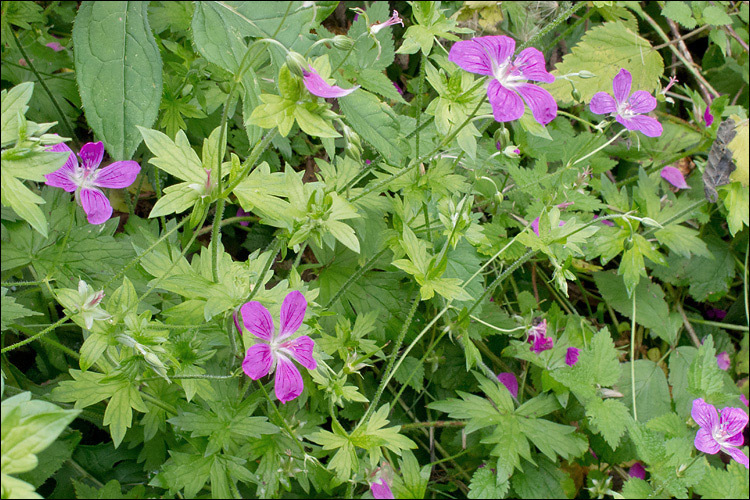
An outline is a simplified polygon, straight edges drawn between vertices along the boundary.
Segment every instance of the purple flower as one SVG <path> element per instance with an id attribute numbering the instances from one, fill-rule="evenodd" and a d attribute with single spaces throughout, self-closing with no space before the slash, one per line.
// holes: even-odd
<path id="1" fill-rule="evenodd" d="M 98 169 L 104 154 L 104 148 L 102 142 L 84 144 L 79 153 L 81 161 L 80 166 L 74 152 L 66 145 L 61 143 L 47 149 L 49 151 L 69 153 L 68 159 L 61 168 L 45 176 L 47 185 L 61 188 L 68 192 L 75 192 L 76 201 L 82 206 L 90 224 L 102 224 L 111 217 L 113 210 L 109 200 L 99 188 L 110 188 L 117 189 L 129 187 L 135 180 L 141 169 L 140 165 L 134 161 L 121 161 L 115 162 L 104 168 Z"/>
<path id="2" fill-rule="evenodd" d="M 514 398 L 517 398 L 518 392 L 518 383 L 515 374 L 508 372 L 504 372 L 497 375 L 498 381 L 502 383 L 508 390 Z"/>
<path id="3" fill-rule="evenodd" d="M 661 171 L 661 177 L 667 181 L 673 186 L 679 189 L 690 189 L 681 171 L 677 168 L 670 166 L 665 166 Z"/>
<path id="4" fill-rule="evenodd" d="M 743 394 L 741 394 L 740 397 L 740 399 L 745 406 L 748 406 L 748 398 Z"/>
<path id="5" fill-rule="evenodd" d="M 721 321 L 725 318 L 727 313 L 726 310 L 711 308 L 706 311 L 705 315 L 707 319 Z"/>
<path id="6" fill-rule="evenodd" d="M 395 498 L 389 485 L 381 476 L 377 481 L 370 483 L 370 487 L 372 494 L 375 499 L 393 499 Z"/>
<path id="7" fill-rule="evenodd" d="M 725 351 L 724 351 L 716 355 L 717 364 L 720 369 L 725 371 L 729 369 L 731 365 L 731 360 L 729 354 Z"/>
<path id="8" fill-rule="evenodd" d="M 279 401 L 283 404 L 296 398 L 302 393 L 304 386 L 300 372 L 289 358 L 292 358 L 309 370 L 315 370 L 318 362 L 312 357 L 314 342 L 309 336 L 304 335 L 292 340 L 286 340 L 298 330 L 304 318 L 307 304 L 303 295 L 298 291 L 292 291 L 285 297 L 281 309 L 279 335 L 275 334 L 275 325 L 268 310 L 257 301 L 246 302 L 240 309 L 244 326 L 248 331 L 263 341 L 250 347 L 242 363 L 243 370 L 252 380 L 257 380 L 276 369 L 275 392 Z"/>
<path id="9" fill-rule="evenodd" d="M 629 476 L 635 478 L 645 480 L 646 471 L 641 462 L 637 461 L 630 467 L 629 472 Z"/>
<path id="10" fill-rule="evenodd" d="M 547 323 L 545 318 L 544 320 L 529 330 L 529 336 L 528 341 L 532 343 L 531 349 L 529 350 L 538 354 L 546 350 L 552 349 L 553 345 L 553 339 L 546 336 L 547 328 Z"/>
<path id="11" fill-rule="evenodd" d="M 399 16 L 397 11 L 393 9 L 392 17 L 386 21 L 382 23 L 377 23 L 372 25 L 369 29 L 370 33 L 374 35 L 384 28 L 397 24 L 401 24 L 402 28 L 404 26 L 403 21 Z"/>
<path id="12" fill-rule="evenodd" d="M 631 73 L 622 68 L 619 73 L 613 79 L 614 99 L 606 92 L 599 92 L 594 95 L 590 103 L 590 111 L 596 114 L 606 114 L 615 113 L 617 121 L 629 130 L 638 130 L 648 137 L 657 137 L 661 135 L 663 130 L 661 125 L 656 119 L 641 115 L 655 109 L 658 101 L 647 91 L 640 90 L 630 94 L 632 79 Z"/>
<path id="13" fill-rule="evenodd" d="M 46 46 L 52 49 L 53 51 L 58 52 L 64 50 L 64 47 L 58 42 L 51 42 L 46 44 Z"/>
<path id="14" fill-rule="evenodd" d="M 612 221 L 608 220 L 605 219 L 600 221 L 601 223 L 611 227 L 614 227 L 615 225 Z M 598 219 L 599 217 L 598 215 L 594 215 L 593 218 L 594 219 Z"/>
<path id="15" fill-rule="evenodd" d="M 400 86 L 395 82 L 392 82 L 394 87 L 395 87 L 398 93 L 403 96 L 404 93 Z"/>
<path id="16" fill-rule="evenodd" d="M 557 103 L 548 91 L 526 81 L 553 83 L 556 77 L 546 71 L 544 57 L 538 49 L 526 48 L 511 62 L 515 48 L 515 40 L 506 36 L 485 36 L 457 42 L 451 48 L 448 59 L 463 69 L 470 72 L 493 77 L 488 86 L 488 97 L 493 110 L 494 118 L 501 123 L 520 119 L 524 112 L 524 101 L 529 106 L 536 121 L 544 125 L 555 119 L 557 112 Z"/>
<path id="17" fill-rule="evenodd" d="M 345 96 L 350 94 L 361 86 L 358 85 L 349 89 L 344 89 L 334 85 L 329 85 L 317 72 L 312 66 L 308 66 L 307 70 L 303 69 L 303 82 L 308 91 L 314 95 L 325 98 L 336 98 Z"/>
<path id="18" fill-rule="evenodd" d="M 708 454 L 715 454 L 720 450 L 728 454 L 738 462 L 748 468 L 748 457 L 736 448 L 743 445 L 744 440 L 742 432 L 748 422 L 748 415 L 741 409 L 728 407 L 721 410 L 720 419 L 715 407 L 701 398 L 693 401 L 691 415 L 693 419 L 700 427 L 695 438 L 694 444 L 697 449 Z"/>
<path id="19" fill-rule="evenodd" d="M 569 347 L 566 352 L 565 361 L 568 366 L 572 366 L 576 364 L 580 353 L 580 349 L 573 347 Z"/>
<path id="20" fill-rule="evenodd" d="M 238 208 L 238 209 L 236 213 L 236 217 L 244 217 L 252 215 L 250 212 L 245 212 L 242 208 Z M 245 227 L 249 227 L 249 221 L 240 221 L 239 224 Z"/>
<path id="21" fill-rule="evenodd" d="M 532 229 L 537 236 L 539 236 L 539 217 L 538 217 L 533 220 L 531 225 Z M 565 221 L 560 220 L 558 225 L 561 227 L 565 224 Z"/>

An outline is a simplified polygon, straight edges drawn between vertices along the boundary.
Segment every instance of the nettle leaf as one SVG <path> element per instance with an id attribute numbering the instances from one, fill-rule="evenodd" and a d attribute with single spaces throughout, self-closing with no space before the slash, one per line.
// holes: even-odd
<path id="1" fill-rule="evenodd" d="M 580 41 L 551 72 L 556 78 L 555 82 L 544 87 L 554 96 L 559 105 L 566 107 L 575 103 L 571 93 L 571 82 L 564 77 L 569 74 L 577 73 L 584 70 L 594 73 L 594 77 L 583 79 L 576 76 L 566 77 L 571 79 L 579 93 L 583 102 L 589 102 L 595 93 L 602 91 L 613 94 L 612 82 L 615 75 L 624 68 L 632 74 L 632 90 L 644 90 L 651 93 L 659 87 L 659 81 L 664 69 L 662 58 L 651 46 L 649 42 L 619 22 L 608 22 L 587 30 Z"/>
<path id="2" fill-rule="evenodd" d="M 594 398 L 587 403 L 586 408 L 586 414 L 595 428 L 602 436 L 612 449 L 616 449 L 622 437 L 627 429 L 627 425 L 632 418 L 627 408 L 621 402 L 614 399 L 608 399 L 602 400 L 598 398 Z"/>
<path id="3" fill-rule="evenodd" d="M 688 388 L 690 392 L 694 394 L 696 398 L 700 397 L 709 398 L 713 395 L 722 391 L 723 387 L 723 373 L 716 361 L 716 354 L 712 336 L 707 336 L 698 350 L 688 370 L 687 375 Z"/>
<path id="4" fill-rule="evenodd" d="M 735 461 L 730 461 L 725 471 L 715 467 L 710 467 L 696 487 L 695 492 L 705 498 L 743 498 L 748 497 L 749 491 L 748 476 L 747 469 Z"/>
<path id="5" fill-rule="evenodd" d="M 20 318 L 37 315 L 42 315 L 41 313 L 27 308 L 21 304 L 16 302 L 16 299 L 12 296 L 7 295 L 8 289 L 3 286 L 0 290 L 1 303 L 0 330 L 5 331 L 9 324 Z"/>
<path id="6" fill-rule="evenodd" d="M 523 462 L 523 474 L 514 474 L 511 479 L 511 483 L 514 491 L 519 498 L 530 499 L 538 498 L 559 499 L 564 499 L 568 497 L 563 489 L 563 485 L 567 482 L 572 482 L 569 476 L 553 463 L 543 457 L 539 456 L 534 459 L 538 466 L 533 463 Z"/>
<path id="7" fill-rule="evenodd" d="M 116 160 L 129 160 L 142 139 L 135 126 L 150 127 L 156 120 L 162 95 L 162 63 L 161 56 L 148 23 L 148 3 L 126 2 L 83 2 L 79 8 L 73 28 L 73 35 L 76 77 L 87 122 L 104 143 L 106 151 Z"/>
<path id="8" fill-rule="evenodd" d="M 491 470 L 488 466 L 476 470 L 471 479 L 469 486 L 468 498 L 473 499 L 498 499 L 505 498 L 510 488 L 510 484 L 507 478 L 501 481 L 499 475 Z"/>

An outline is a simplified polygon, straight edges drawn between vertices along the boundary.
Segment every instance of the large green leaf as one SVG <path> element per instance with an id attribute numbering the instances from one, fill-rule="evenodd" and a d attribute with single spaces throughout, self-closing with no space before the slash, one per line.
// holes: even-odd
<path id="1" fill-rule="evenodd" d="M 568 106 L 574 103 L 571 93 L 571 83 L 560 77 L 585 70 L 596 76 L 584 79 L 574 76 L 569 76 L 580 93 L 582 101 L 588 103 L 596 92 L 602 91 L 613 94 L 612 82 L 615 75 L 624 68 L 632 74 L 632 91 L 641 90 L 652 92 L 657 88 L 664 68 L 661 56 L 651 47 L 650 43 L 627 28 L 621 22 L 609 22 L 588 30 L 577 45 L 565 56 L 552 73 L 556 78 L 555 82 L 546 87 L 561 106 Z"/>
<path id="2" fill-rule="evenodd" d="M 99 2 L 85 1 L 79 8 L 73 31 L 76 76 L 87 121 L 99 138 L 104 142 L 106 150 L 115 160 L 128 160 L 142 140 L 136 126 L 150 127 L 156 119 L 162 94 L 162 63 L 159 51 L 148 24 L 147 12 L 148 2 Z"/>
<path id="3" fill-rule="evenodd" d="M 664 371 L 651 360 L 642 359 L 635 362 L 635 390 L 638 422 L 646 422 L 655 417 L 662 415 L 671 411 L 671 403 L 669 389 Z M 622 401 L 632 412 L 632 389 L 630 363 L 625 363 L 623 367 L 619 383 L 616 387 L 623 395 Z"/>

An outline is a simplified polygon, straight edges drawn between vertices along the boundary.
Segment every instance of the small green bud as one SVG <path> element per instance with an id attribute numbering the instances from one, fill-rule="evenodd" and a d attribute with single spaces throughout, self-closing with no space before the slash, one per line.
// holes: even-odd
<path id="1" fill-rule="evenodd" d="M 578 76 L 585 79 L 592 78 L 596 76 L 595 74 L 591 72 L 586 70 L 581 70 L 583 71 L 578 72 Z"/>
<path id="2" fill-rule="evenodd" d="M 582 97 L 580 93 L 577 88 L 573 88 L 573 89 L 571 92 L 571 94 L 574 100 L 577 101 L 581 101 L 582 99 Z"/>
<path id="3" fill-rule="evenodd" d="M 355 43 L 353 39 L 344 35 L 335 35 L 332 40 L 333 45 L 338 49 L 343 50 L 351 50 Z"/>
<path id="4" fill-rule="evenodd" d="M 308 71 L 309 64 L 305 58 L 300 54 L 291 50 L 287 55 L 286 60 L 287 66 L 292 73 L 297 76 L 303 77 L 303 71 Z"/>

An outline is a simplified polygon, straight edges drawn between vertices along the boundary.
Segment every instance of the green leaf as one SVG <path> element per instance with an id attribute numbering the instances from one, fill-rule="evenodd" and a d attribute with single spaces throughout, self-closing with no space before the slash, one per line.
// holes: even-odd
<path id="1" fill-rule="evenodd" d="M 635 361 L 635 387 L 638 422 L 645 422 L 671 411 L 671 400 L 666 377 L 663 370 L 651 360 L 642 359 Z M 632 391 L 630 363 L 626 363 L 621 366 L 623 367 L 619 382 L 616 387 L 623 395 L 622 401 L 632 413 Z"/>
<path id="2" fill-rule="evenodd" d="M 727 211 L 727 222 L 729 227 L 730 233 L 734 236 L 746 226 L 750 225 L 750 215 L 746 209 L 750 201 L 750 190 L 747 186 L 743 186 L 741 182 L 732 182 L 719 188 L 720 190 L 722 201 Z"/>
<path id="3" fill-rule="evenodd" d="M 178 131 L 174 142 L 167 136 L 159 131 L 138 127 L 148 148 L 155 155 L 149 162 L 167 173 L 187 182 L 199 184 L 201 186 L 205 185 L 208 176 L 202 167 L 201 160 L 190 145 L 184 131 Z"/>
<path id="4" fill-rule="evenodd" d="M 105 411 L 103 421 L 103 425 L 110 425 L 110 432 L 115 448 L 118 447 L 124 437 L 125 433 L 132 423 L 132 409 L 145 413 L 148 411 L 138 391 L 127 381 L 122 381 L 120 387 L 115 391 L 110 400 Z"/>
<path id="5" fill-rule="evenodd" d="M 500 481 L 497 473 L 493 472 L 489 467 L 484 467 L 476 470 L 471 479 L 469 486 L 468 498 L 473 499 L 498 499 L 505 498 L 508 492 L 510 485 L 507 479 Z"/>
<path id="6" fill-rule="evenodd" d="M 596 333 L 591 342 L 590 348 L 582 353 L 584 357 L 583 362 L 593 371 L 593 379 L 596 384 L 603 386 L 610 386 L 616 383 L 620 374 L 619 354 L 615 347 L 608 329 L 604 328 Z"/>
<path id="7" fill-rule="evenodd" d="M 650 498 L 653 490 L 647 481 L 639 478 L 634 478 L 630 477 L 623 485 L 622 492 L 623 497 L 627 499 L 635 499 Z M 673 2 L 676 3 L 683 3 L 681 2 Z M 671 1 L 667 4 L 673 3 Z"/>
<path id="8" fill-rule="evenodd" d="M 424 371 L 424 365 L 415 358 L 408 355 L 403 361 L 398 369 L 393 376 L 395 380 L 402 384 L 407 384 L 412 387 L 415 391 L 421 391 L 423 387 Z"/>
<path id="9" fill-rule="evenodd" d="M 73 35 L 76 77 L 87 122 L 104 143 L 106 151 L 116 160 L 129 160 L 142 139 L 135 126 L 150 127 L 156 119 L 162 94 L 162 59 L 148 23 L 147 3 L 129 2 L 87 2 L 80 4 L 73 29 Z"/>
<path id="10" fill-rule="evenodd" d="M 703 21 L 708 24 L 713 26 L 732 25 L 732 19 L 721 6 L 715 5 L 708 5 L 702 12 Z"/>
<path id="11" fill-rule="evenodd" d="M 397 165 L 403 164 L 405 159 L 405 146 L 401 140 L 403 133 L 400 129 L 399 123 L 393 118 L 393 113 L 389 107 L 380 101 L 377 97 L 362 88 L 351 94 L 339 99 L 339 103 L 348 123 L 356 133 L 368 142 L 391 163 Z"/>
<path id="12" fill-rule="evenodd" d="M 348 248 L 356 253 L 360 253 L 360 245 L 353 228 L 345 223 L 335 220 L 328 219 L 324 224 L 326 229 L 340 242 Z"/>
<path id="13" fill-rule="evenodd" d="M 725 470 L 714 467 L 710 467 L 694 491 L 704 498 L 744 498 L 748 497 L 749 489 L 747 469 L 735 461 L 731 461 Z"/>
<path id="14" fill-rule="evenodd" d="M 406 102 L 401 95 L 396 89 L 393 82 L 389 79 L 383 71 L 369 68 L 359 71 L 357 81 L 364 89 L 378 94 L 388 99 L 396 101 L 399 103 L 406 104 Z"/>
<path id="15" fill-rule="evenodd" d="M 616 449 L 627 428 L 627 425 L 632 418 L 627 408 L 620 402 L 614 399 L 607 399 L 603 400 L 596 398 L 590 401 L 586 406 L 586 414 L 596 429 L 602 436 L 612 449 Z"/>
<path id="16" fill-rule="evenodd" d="M 576 427 L 563 425 L 544 419 L 532 419 L 520 418 L 518 421 L 521 430 L 531 442 L 545 455 L 551 460 L 556 460 L 556 455 L 560 455 L 563 459 L 567 460 L 571 458 L 578 457 L 588 450 L 589 445 L 587 439 L 581 434 L 576 434 Z"/>
<path id="17" fill-rule="evenodd" d="M 693 17 L 691 8 L 686 2 L 680 1 L 673 1 L 669 2 L 665 2 L 663 9 L 661 11 L 662 15 L 680 24 L 687 29 L 693 29 L 697 26 L 697 22 Z"/>
<path id="18" fill-rule="evenodd" d="M 2 401 L 2 469 L 3 475 L 31 471 L 38 465 L 37 454 L 52 444 L 58 436 L 79 414 L 81 410 L 64 410 L 53 404 L 44 401 L 32 400 L 30 392 L 24 392 Z"/>
<path id="19" fill-rule="evenodd" d="M 709 252 L 705 242 L 700 239 L 698 231 L 676 224 L 671 224 L 654 232 L 654 236 L 663 244 L 679 255 L 690 258 L 692 254 L 703 257 L 711 258 L 711 253 Z"/>
<path id="20" fill-rule="evenodd" d="M 322 118 L 319 114 L 314 114 L 309 111 L 302 105 L 296 105 L 293 110 L 293 114 L 300 128 L 307 134 L 316 137 L 321 137 L 336 138 L 342 136 L 333 127 L 331 123 Z"/>
<path id="21" fill-rule="evenodd" d="M 570 76 L 580 94 L 583 102 L 589 102 L 595 93 L 602 91 L 611 95 L 613 91 L 612 84 L 614 76 L 622 69 L 628 70 L 632 75 L 632 91 L 643 90 L 652 93 L 657 89 L 664 68 L 661 56 L 651 46 L 649 42 L 632 31 L 619 22 L 608 22 L 589 29 L 552 72 L 556 78 L 555 82 L 545 87 L 555 98 L 560 106 L 567 107 L 574 103 L 571 94 L 571 84 L 562 77 L 569 74 L 586 70 L 594 74 L 594 77 L 583 79 L 576 76 Z"/>
<path id="22" fill-rule="evenodd" d="M 0 116 L 1 134 L 1 142 L 3 148 L 15 143 L 19 137 L 19 125 L 18 116 L 25 116 L 34 88 L 34 82 L 26 82 L 18 84 L 9 90 L 3 90 L 1 96 L 1 112 Z"/>
<path id="23" fill-rule="evenodd" d="M 2 331 L 6 330 L 9 324 L 20 318 L 42 314 L 36 311 L 28 309 L 21 304 L 16 302 L 14 297 L 7 295 L 8 289 L 4 287 L 0 288 L 1 305 L 0 328 Z"/>
<path id="24" fill-rule="evenodd" d="M 420 499 L 424 498 L 430 477 L 431 465 L 426 465 L 420 469 L 419 464 L 413 453 L 409 450 L 402 450 L 402 457 L 399 461 L 400 465 L 399 469 L 403 478 L 403 491 L 401 491 L 401 480 L 394 493 L 400 498 L 407 498 Z"/>
<path id="25" fill-rule="evenodd" d="M 680 346 L 673 351 L 669 358 L 669 383 L 672 389 L 672 397 L 673 397 L 677 414 L 686 419 L 690 414 L 692 406 L 692 402 L 697 396 L 689 391 L 688 376 L 688 371 L 696 357 L 697 349 L 691 346 Z"/>
<path id="26" fill-rule="evenodd" d="M 20 181 L 11 175 L 6 175 L 3 171 L 3 175 L 0 178 L 0 201 L 2 205 L 13 208 L 16 213 L 25 220 L 37 231 L 46 238 L 48 233 L 47 230 L 47 220 L 38 205 L 44 203 L 44 200 L 30 190 Z"/>
<path id="27" fill-rule="evenodd" d="M 541 498 L 552 499 L 563 499 L 567 498 L 563 489 L 563 482 L 571 478 L 552 462 L 540 456 L 536 458 L 537 466 L 527 462 L 523 462 L 523 474 L 514 474 L 511 479 L 511 483 L 514 491 L 520 499 L 537 499 Z"/>
<path id="28" fill-rule="evenodd" d="M 188 183 L 184 182 L 165 187 L 163 196 L 154 205 L 148 217 L 153 218 L 174 213 L 182 213 L 194 205 L 197 201 L 201 199 L 201 194 Z"/>
<path id="29" fill-rule="evenodd" d="M 696 397 L 709 397 L 713 394 L 719 392 L 723 389 L 723 372 L 718 366 L 714 344 L 712 336 L 707 336 L 698 350 L 694 359 L 690 366 L 687 375 L 689 391 L 696 395 Z"/>
<path id="30" fill-rule="evenodd" d="M 664 298 L 664 293 L 657 284 L 649 281 L 641 281 L 635 289 L 636 315 L 636 323 L 640 324 L 649 329 L 654 333 L 668 342 L 672 344 L 682 320 L 674 313 L 670 315 L 668 306 Z M 632 318 L 632 300 L 629 296 L 622 278 L 611 272 L 598 272 L 593 275 L 598 289 L 604 299 L 618 312 L 629 318 Z"/>

